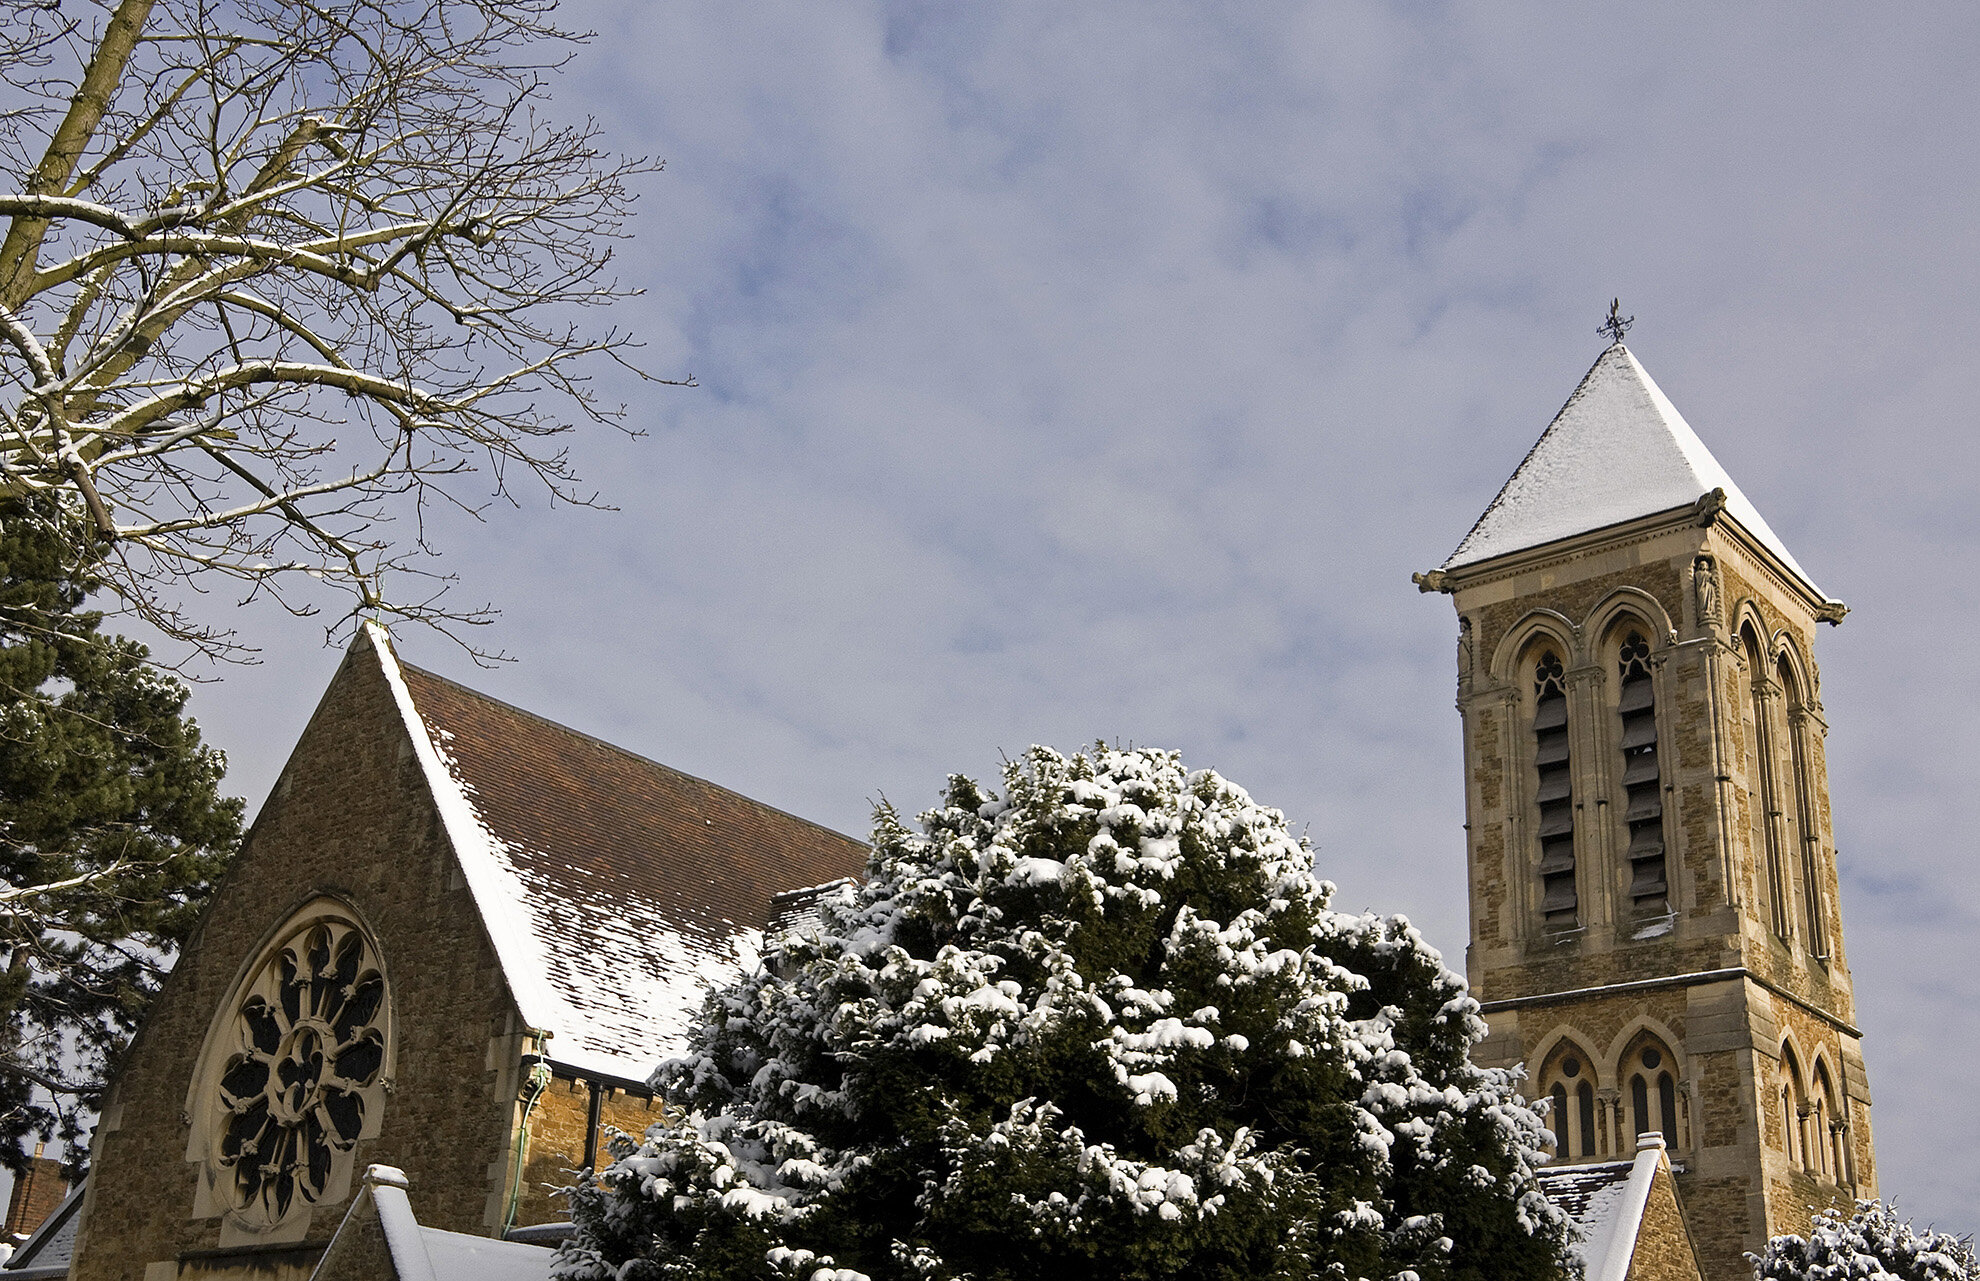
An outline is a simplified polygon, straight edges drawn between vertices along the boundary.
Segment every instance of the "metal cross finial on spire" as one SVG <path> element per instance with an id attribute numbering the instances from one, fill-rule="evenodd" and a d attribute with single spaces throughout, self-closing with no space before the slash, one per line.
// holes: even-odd
<path id="1" fill-rule="evenodd" d="M 1634 316 L 1624 317 L 1620 315 L 1619 298 L 1612 300 L 1610 312 L 1606 321 L 1598 327 L 1597 332 L 1609 336 L 1614 344 L 1620 344 L 1629 328 L 1634 322 Z"/>

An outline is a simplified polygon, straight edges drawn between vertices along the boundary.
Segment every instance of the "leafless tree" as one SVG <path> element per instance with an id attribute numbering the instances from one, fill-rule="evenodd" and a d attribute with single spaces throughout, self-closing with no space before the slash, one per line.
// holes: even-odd
<path id="1" fill-rule="evenodd" d="M 9 176 L 0 192 L 0 493 L 54 492 L 68 500 L 110 552 L 101 569 L 111 590 L 166 632 L 221 651 L 238 642 L 185 611 L 185 592 L 220 583 L 314 613 L 330 585 L 348 610 L 452 625 L 484 616 L 446 604 L 423 519 L 436 500 L 472 508 L 526 480 L 558 500 L 589 504 L 557 437 L 579 424 L 621 424 L 623 409 L 601 401 L 587 374 L 598 359 L 626 364 L 626 335 L 590 324 L 591 310 L 625 293 L 607 273 L 632 200 L 631 181 L 658 165 L 605 155 L 594 123 L 559 124 L 545 113 L 545 85 L 576 47 L 543 0 L 0 0 L 0 144 Z"/>

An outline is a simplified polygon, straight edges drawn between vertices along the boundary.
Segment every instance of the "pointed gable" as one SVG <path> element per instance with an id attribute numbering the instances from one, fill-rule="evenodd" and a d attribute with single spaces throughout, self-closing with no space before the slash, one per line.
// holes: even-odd
<path id="1" fill-rule="evenodd" d="M 776 894 L 861 873 L 867 850 L 862 843 L 398 662 L 382 629 L 366 630 L 393 692 L 449 838 L 524 1020 L 553 1034 L 547 1057 L 580 1072 L 642 1082 L 663 1056 L 683 1050 L 706 984 L 727 981 L 754 958 Z"/>
<path id="2" fill-rule="evenodd" d="M 1585 1281 L 1699 1281 L 1701 1274 L 1696 1252 L 1684 1222 L 1663 1135 L 1654 1133 L 1640 1135 L 1634 1160 L 1541 1170 L 1538 1180 L 1542 1192 L 1573 1221 L 1573 1252 Z"/>
<path id="3" fill-rule="evenodd" d="M 1629 350 L 1617 342 L 1601 355 L 1503 488 L 1442 568 L 1456 569 L 1627 521 L 1691 505 L 1715 489 L 1725 491 L 1725 511 L 1822 600 L 1826 598 Z"/>

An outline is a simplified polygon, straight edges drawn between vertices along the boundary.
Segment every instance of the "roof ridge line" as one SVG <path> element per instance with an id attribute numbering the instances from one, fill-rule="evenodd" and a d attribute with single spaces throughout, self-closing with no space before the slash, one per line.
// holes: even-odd
<path id="1" fill-rule="evenodd" d="M 524 718 L 560 731 L 580 740 L 594 744 L 622 757 L 650 766 L 733 797 L 847 841 L 866 847 L 868 842 L 821 823 L 655 759 L 493 696 L 438 673 L 397 660 L 401 669 L 446 685 L 464 694 Z"/>

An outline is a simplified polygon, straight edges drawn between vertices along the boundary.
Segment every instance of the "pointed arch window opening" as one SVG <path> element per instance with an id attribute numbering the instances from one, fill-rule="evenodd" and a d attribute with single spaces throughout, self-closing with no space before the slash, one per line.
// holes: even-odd
<path id="1" fill-rule="evenodd" d="M 1620 746 L 1623 759 L 1624 819 L 1628 835 L 1626 854 L 1630 875 L 1628 891 L 1630 918 L 1651 930 L 1671 917 L 1663 815 L 1663 783 L 1658 752 L 1658 729 L 1654 684 L 1649 661 L 1650 647 L 1642 632 L 1632 629 L 1624 638 L 1618 657 L 1620 687 L 1618 708 L 1621 722 Z"/>
<path id="2" fill-rule="evenodd" d="M 1808 953 L 1818 959 L 1826 959 L 1830 953 L 1821 869 L 1821 832 L 1816 817 L 1808 741 L 1808 709 L 1792 668 L 1784 655 L 1778 665 L 1780 685 L 1787 695 L 1789 767 L 1794 793 L 1794 813 L 1799 845 L 1803 907 Z"/>
<path id="3" fill-rule="evenodd" d="M 1556 1079 L 1547 1094 L 1550 1104 L 1547 1126 L 1554 1139 L 1555 1159 L 1560 1162 L 1591 1160 L 1600 1155 L 1600 1138 L 1595 1090 L 1581 1053 L 1571 1050 L 1549 1073 Z"/>
<path id="4" fill-rule="evenodd" d="M 1571 930 L 1580 924 L 1576 880 L 1574 804 L 1571 774 L 1571 752 L 1564 668 L 1558 655 L 1549 648 L 1541 653 L 1534 671 L 1534 730 L 1541 888 L 1541 914 L 1545 928 L 1555 931 Z"/>
<path id="5" fill-rule="evenodd" d="M 1826 1139 L 1818 1125 L 1811 1134 L 1810 1118 L 1818 1115 L 1818 1109 L 1811 1104 L 1796 1055 L 1789 1046 L 1783 1044 L 1780 1065 L 1782 1079 L 1780 1092 L 1783 1124 L 1783 1149 L 1790 1163 L 1811 1174 L 1819 1174 L 1826 1157 Z M 1822 1079 L 1818 1076 L 1817 1089 L 1821 1089 Z"/>
<path id="6" fill-rule="evenodd" d="M 1784 848 L 1784 820 L 1776 757 L 1780 736 L 1774 721 L 1779 692 L 1770 679 L 1771 671 L 1758 640 L 1749 627 L 1744 638 L 1750 672 L 1752 727 L 1751 764 L 1754 776 L 1750 796 L 1757 811 L 1754 822 L 1764 854 L 1772 931 L 1784 943 L 1792 940 L 1793 932 L 1789 871 Z"/>
<path id="7" fill-rule="evenodd" d="M 1629 1094 L 1631 1106 L 1630 1118 L 1634 1126 L 1634 1134 L 1661 1133 L 1669 1150 L 1679 1150 L 1677 1081 L 1673 1073 L 1674 1063 L 1670 1062 L 1665 1052 L 1653 1044 L 1632 1053 L 1624 1062 L 1630 1069 Z"/>

